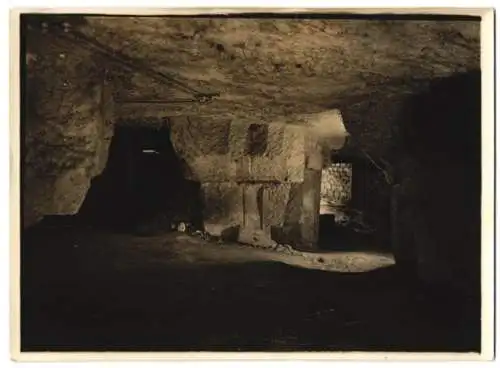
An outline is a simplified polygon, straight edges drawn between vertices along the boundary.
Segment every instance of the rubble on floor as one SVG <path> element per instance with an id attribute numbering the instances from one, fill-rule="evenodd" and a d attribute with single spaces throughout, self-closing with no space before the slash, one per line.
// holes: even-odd
<path id="1" fill-rule="evenodd" d="M 325 271 L 338 272 L 365 272 L 394 265 L 395 261 L 392 255 L 379 252 L 347 251 L 307 252 L 296 250 L 291 245 L 278 243 L 270 244 L 246 244 L 235 242 L 229 242 L 200 230 L 183 233 L 173 233 L 173 238 L 168 241 L 182 252 L 187 244 L 191 247 L 198 247 L 205 257 L 230 261 L 237 257 L 239 261 L 266 260 L 280 262 L 300 267 L 317 269 Z M 217 244 L 217 248 L 212 248 L 213 244 Z M 193 249 L 193 254 L 199 251 Z"/>

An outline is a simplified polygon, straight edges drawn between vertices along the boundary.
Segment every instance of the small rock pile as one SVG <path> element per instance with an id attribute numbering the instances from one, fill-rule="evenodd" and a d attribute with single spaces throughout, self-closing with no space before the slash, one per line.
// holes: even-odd
<path id="1" fill-rule="evenodd" d="M 283 253 L 291 255 L 303 255 L 303 253 L 292 248 L 294 247 L 287 244 L 281 244 L 274 242 L 274 244 L 258 244 L 244 243 L 240 242 L 237 244 L 243 246 L 256 249 L 267 250 Z M 198 230 L 190 231 L 190 227 L 186 225 L 182 226 L 179 225 L 177 229 L 180 232 L 185 232 L 192 236 L 197 237 L 206 241 L 219 243 L 220 244 L 224 243 L 224 240 L 220 236 L 216 236 L 212 235 L 207 232 L 202 230 Z"/>
<path id="2" fill-rule="evenodd" d="M 275 252 L 287 255 L 300 256 L 307 259 L 313 263 L 324 264 L 326 263 L 325 259 L 314 254 L 305 253 L 294 249 L 291 245 L 274 242 L 261 243 L 257 242 L 256 243 L 238 242 L 238 246 L 267 251 Z M 220 245 L 227 243 L 222 237 L 213 235 L 203 230 L 194 230 L 193 227 L 187 224 L 177 226 L 177 231 L 185 233 L 192 237 L 196 237 L 211 243 L 216 243 Z"/>
<path id="3" fill-rule="evenodd" d="M 255 248 L 272 250 L 272 251 L 293 255 L 301 255 L 302 253 L 294 249 L 290 245 L 286 244 L 281 244 L 277 243 L 268 247 L 262 247 L 249 245 L 252 247 L 256 247 Z"/>

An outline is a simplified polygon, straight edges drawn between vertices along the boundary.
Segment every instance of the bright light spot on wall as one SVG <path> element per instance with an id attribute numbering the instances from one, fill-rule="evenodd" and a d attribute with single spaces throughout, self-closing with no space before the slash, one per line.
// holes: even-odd
<path id="1" fill-rule="evenodd" d="M 142 152 L 148 154 L 159 154 L 159 152 L 155 150 L 151 149 L 143 149 Z"/>
<path id="2" fill-rule="evenodd" d="M 333 214 L 338 212 L 340 207 L 341 208 L 347 207 L 351 199 L 352 181 L 352 165 L 348 163 L 335 163 L 322 170 L 320 206 L 320 214 Z"/>

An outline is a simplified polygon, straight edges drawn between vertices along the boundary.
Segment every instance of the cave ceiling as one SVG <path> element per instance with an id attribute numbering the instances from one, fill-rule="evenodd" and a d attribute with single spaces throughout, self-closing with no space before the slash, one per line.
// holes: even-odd
<path id="1" fill-rule="evenodd" d="M 152 70 L 175 79 L 178 85 L 166 83 L 138 70 L 128 70 L 117 65 L 109 68 L 117 84 L 115 97 L 124 114 L 134 115 L 148 112 L 152 114 L 193 115 L 270 121 L 284 119 L 292 120 L 299 116 L 335 108 L 348 109 L 361 101 L 382 99 L 388 96 L 408 94 L 423 88 L 429 80 L 480 69 L 480 21 L 458 20 L 271 19 L 87 16 L 78 30 L 87 37 L 105 46 L 113 52 L 138 61 Z M 198 92 L 219 94 L 211 103 L 171 103 L 179 99 L 188 99 Z M 157 101 L 146 108 L 143 101 Z"/>

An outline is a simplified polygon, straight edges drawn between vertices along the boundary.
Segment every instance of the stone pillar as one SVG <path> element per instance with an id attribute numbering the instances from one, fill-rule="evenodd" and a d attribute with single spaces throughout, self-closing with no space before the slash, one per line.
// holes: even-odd
<path id="1" fill-rule="evenodd" d="M 321 181 L 321 171 L 318 170 L 306 169 L 303 186 L 302 200 L 301 229 L 301 248 L 306 249 L 315 249 L 317 245 L 319 230 L 319 220 Z"/>
<path id="2" fill-rule="evenodd" d="M 323 147 L 319 138 L 314 132 L 307 132 L 305 138 L 305 158 L 304 179 L 302 184 L 301 203 L 300 230 L 300 241 L 298 247 L 302 249 L 309 250 L 315 249 L 317 246 L 319 231 L 320 197 L 321 193 L 321 176 L 323 165 Z"/>
<path id="3" fill-rule="evenodd" d="M 222 235 L 226 232 L 234 233 L 239 241 L 256 245 L 272 245 L 275 240 L 306 249 L 313 249 L 318 241 L 321 174 L 326 154 L 332 145 L 337 147 L 344 139 L 342 122 L 336 110 L 319 117 L 310 116 L 310 125 L 288 125 L 280 123 L 218 122 L 205 122 L 195 119 L 171 122 L 172 143 L 177 153 L 186 162 L 193 180 L 201 181 L 205 199 L 204 221 L 206 230 L 214 235 Z"/>
<path id="4" fill-rule="evenodd" d="M 238 240 L 243 243 L 252 244 L 260 246 L 269 246 L 275 243 L 272 239 L 271 234 L 271 228 L 264 215 L 264 208 L 269 209 L 271 203 L 264 203 L 265 184 L 243 184 L 243 223 L 239 233 Z"/>

